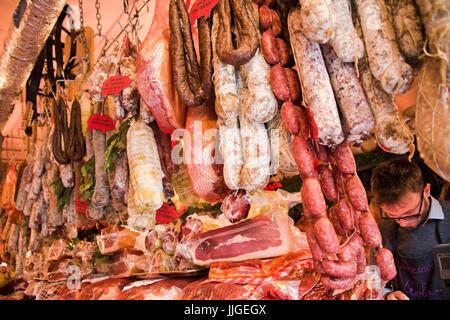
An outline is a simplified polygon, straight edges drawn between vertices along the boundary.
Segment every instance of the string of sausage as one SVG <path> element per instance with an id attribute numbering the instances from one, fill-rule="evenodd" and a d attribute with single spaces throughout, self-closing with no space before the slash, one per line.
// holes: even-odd
<path id="1" fill-rule="evenodd" d="M 75 162 L 80 161 L 84 156 L 86 151 L 84 137 L 82 132 L 81 117 L 81 108 L 78 100 L 75 100 L 72 105 L 71 115 L 70 120 L 70 126 L 68 129 L 68 139 L 67 144 L 66 153 L 69 159 Z"/>
<path id="2" fill-rule="evenodd" d="M 220 20 L 216 45 L 218 58 L 224 63 L 236 66 L 242 65 L 248 62 L 255 54 L 259 44 L 259 39 L 257 30 L 250 17 L 245 4 L 242 0 L 219 0 L 218 4 L 219 22 Z M 239 46 L 234 49 L 231 28 L 231 14 L 233 14 L 233 18 L 237 27 L 237 31 L 239 35 Z"/>
<path id="3" fill-rule="evenodd" d="M 198 21 L 200 61 L 200 66 L 199 66 L 192 36 L 189 14 L 183 0 L 171 0 L 169 10 L 170 40 L 170 50 L 173 68 L 172 69 L 175 85 L 180 96 L 185 104 L 192 107 L 198 106 L 202 104 L 212 96 L 212 55 L 210 29 L 210 21 L 202 17 Z"/>
<path id="4" fill-rule="evenodd" d="M 67 113 L 66 109 L 67 107 L 63 99 L 59 97 L 59 99 L 53 110 L 54 115 L 55 129 L 53 137 L 52 146 L 54 156 L 56 161 L 61 164 L 66 164 L 70 163 L 70 160 L 62 146 L 62 141 L 67 142 L 68 129 L 67 128 Z"/>

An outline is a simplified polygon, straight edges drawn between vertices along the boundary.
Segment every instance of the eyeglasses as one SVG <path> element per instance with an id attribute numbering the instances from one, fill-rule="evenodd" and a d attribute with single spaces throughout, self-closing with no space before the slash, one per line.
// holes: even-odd
<path id="1" fill-rule="evenodd" d="M 380 212 L 381 218 L 385 220 L 397 222 L 398 221 L 403 220 L 405 221 L 415 219 L 420 217 L 424 198 L 423 193 L 422 191 L 421 196 L 421 198 L 418 212 L 417 214 L 403 217 L 395 218 L 389 217 L 380 207 Z"/>

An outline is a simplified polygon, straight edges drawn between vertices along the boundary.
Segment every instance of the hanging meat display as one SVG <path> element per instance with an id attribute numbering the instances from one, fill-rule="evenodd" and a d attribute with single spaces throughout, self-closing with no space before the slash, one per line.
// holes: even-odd
<path id="1" fill-rule="evenodd" d="M 42 97 L 44 112 L 37 117 L 41 127 L 35 126 L 21 177 L 14 182 L 18 194 L 2 194 L 0 221 L 0 259 L 29 285 L 24 294 L 32 299 L 125 300 L 160 299 L 261 299 L 326 300 L 373 299 L 397 273 L 392 253 L 384 246 L 353 151 L 372 136 L 384 153 L 404 154 L 413 149 L 414 137 L 395 102 L 395 95 L 409 92 L 415 74 L 419 74 L 415 101 L 417 145 L 422 159 L 443 178 L 449 181 L 447 102 L 448 89 L 447 34 L 436 26 L 446 6 L 437 1 L 434 7 L 417 0 L 417 9 L 412 1 L 280 0 L 217 0 L 198 14 L 198 1 L 156 1 L 153 20 L 143 43 L 125 31 L 124 42 L 109 53 L 103 51 L 89 80 L 62 80 L 56 95 Z M 380 288 L 373 288 L 371 263 L 379 267 Z M 89 87 L 72 93 L 76 86 L 71 81 L 89 82 Z M 68 286 L 75 270 L 79 286 Z"/>

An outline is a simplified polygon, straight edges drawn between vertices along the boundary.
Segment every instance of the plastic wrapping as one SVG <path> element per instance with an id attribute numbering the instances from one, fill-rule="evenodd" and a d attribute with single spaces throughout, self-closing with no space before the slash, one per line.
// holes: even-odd
<path id="1" fill-rule="evenodd" d="M 136 238 L 139 234 L 139 232 L 126 228 L 119 226 L 110 226 L 101 230 L 101 235 L 96 237 L 96 239 L 99 249 L 102 254 L 107 254 L 115 252 L 121 249 L 129 248 L 133 248 L 136 242 Z"/>
<path id="2" fill-rule="evenodd" d="M 68 257 L 72 257 L 73 253 L 69 249 L 69 243 L 62 239 L 58 239 L 53 242 L 50 246 L 45 258 L 46 261 L 55 261 Z"/>
<path id="3" fill-rule="evenodd" d="M 16 186 L 17 178 L 17 174 L 12 163 L 11 163 L 10 167 L 4 181 L 3 185 L 3 189 L 1 195 L 1 208 L 11 208 L 14 203 Z"/>
<path id="4" fill-rule="evenodd" d="M 183 288 L 194 280 L 190 278 L 176 278 L 174 279 L 162 279 L 146 280 L 134 282 L 130 285 L 124 288 L 121 293 L 119 297 L 120 300 L 178 300 Z"/>
<path id="5" fill-rule="evenodd" d="M 292 144 L 292 135 L 285 129 L 284 125 L 280 116 L 278 116 L 272 120 L 268 124 L 267 129 L 269 133 L 269 137 L 271 145 L 271 173 L 276 173 L 278 170 L 282 173 L 287 177 L 292 177 L 298 175 L 299 173 L 292 151 L 291 142 Z M 280 150 L 278 154 L 276 154 L 276 150 Z"/>
<path id="6" fill-rule="evenodd" d="M 155 211 L 162 206 L 164 197 L 163 192 L 163 186 L 162 181 L 163 175 L 155 139 L 152 129 L 142 122 L 134 122 L 128 131 L 127 136 L 127 152 L 130 174 L 130 184 L 133 188 L 134 192 L 134 200 L 140 214 L 149 211 Z"/>
<path id="7" fill-rule="evenodd" d="M 138 261 L 145 259 L 145 255 L 140 251 L 129 248 L 125 248 L 127 249 L 122 249 L 113 256 L 112 261 L 110 268 L 110 276 L 114 278 L 128 277 L 138 273 L 142 271 L 137 265 Z"/>
<path id="8" fill-rule="evenodd" d="M 243 262 L 232 263 L 226 262 L 221 262 L 213 263 L 210 267 L 208 279 L 211 280 L 216 280 L 235 279 L 239 280 L 247 278 L 251 282 L 256 281 L 256 278 L 281 278 L 283 274 L 282 273 L 288 274 L 285 270 L 295 265 L 295 269 L 312 268 L 312 264 L 311 255 L 308 249 L 307 249 L 289 253 L 272 259 L 264 259 L 250 260 Z"/>
<path id="9" fill-rule="evenodd" d="M 138 89 L 144 101 L 149 107 L 159 126 L 163 132 L 171 134 L 173 130 L 184 127 L 186 116 L 186 107 L 182 102 L 174 86 L 172 74 L 172 65 L 169 47 L 170 38 L 169 23 L 169 5 L 170 1 L 157 1 L 155 7 L 155 14 L 147 36 L 139 48 L 136 60 L 136 79 Z"/>
<path id="10" fill-rule="evenodd" d="M 211 283 L 201 284 L 206 279 L 201 279 L 188 285 L 183 289 L 179 298 L 181 300 L 248 300 L 252 295 L 256 289 L 257 285 L 247 284 L 239 284 L 217 283 Z"/>
<path id="11" fill-rule="evenodd" d="M 199 234 L 197 238 L 180 244 L 180 250 L 184 252 L 184 256 L 189 256 L 195 264 L 203 266 L 209 265 L 214 262 L 220 262 L 224 261 L 233 262 L 242 261 L 250 259 L 261 259 L 286 254 L 291 251 L 293 244 L 293 236 L 291 226 L 293 222 L 283 211 L 273 211 L 268 214 L 263 216 L 259 216 L 239 223 L 212 230 Z"/>
<path id="12" fill-rule="evenodd" d="M 450 116 L 450 111 L 448 99 L 449 91 L 449 82 L 445 85 L 441 84 L 440 78 L 440 60 L 427 57 L 420 71 L 419 76 L 418 88 L 416 102 L 416 132 L 418 149 L 426 164 L 444 179 L 450 182 L 450 127 L 448 123 Z"/>
<path id="13" fill-rule="evenodd" d="M 197 195 L 209 202 L 215 202 L 222 201 L 228 192 L 228 190 L 225 184 L 223 174 L 223 166 L 216 162 L 217 155 L 214 153 L 218 144 L 216 125 L 217 119 L 212 101 L 208 101 L 198 107 L 189 107 L 186 122 L 186 130 L 183 137 L 184 145 L 183 155 L 189 177 L 191 181 L 192 187 Z"/>

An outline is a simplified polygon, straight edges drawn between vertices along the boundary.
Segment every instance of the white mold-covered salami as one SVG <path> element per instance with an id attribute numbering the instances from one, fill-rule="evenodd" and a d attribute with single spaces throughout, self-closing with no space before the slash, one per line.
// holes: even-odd
<path id="1" fill-rule="evenodd" d="M 335 20 L 333 4 L 331 0 L 300 0 L 301 7 L 299 21 L 303 32 L 307 38 L 318 43 L 327 43 L 334 35 Z"/>
<path id="2" fill-rule="evenodd" d="M 380 81 L 383 89 L 390 94 L 400 94 L 405 92 L 411 87 L 413 79 L 413 70 L 404 60 L 399 50 L 396 42 L 394 30 L 389 20 L 387 10 L 384 1 L 378 0 L 355 0 L 363 34 L 364 41 L 369 60 L 370 68 L 376 79 Z"/>
<path id="3" fill-rule="evenodd" d="M 360 58 L 364 57 L 365 51 L 363 41 L 359 38 L 358 34 L 353 25 L 350 5 L 348 0 L 333 0 L 334 13 L 335 19 L 334 37 L 331 38 L 329 42 L 339 59 L 345 62 L 354 62 L 355 57 Z"/>
<path id="4" fill-rule="evenodd" d="M 219 129 L 220 137 L 220 149 L 223 161 L 223 174 L 225 183 L 230 190 L 236 190 L 240 189 L 240 173 L 244 163 L 243 154 L 243 148 L 240 129 L 237 119 L 227 126 L 224 120 L 219 119 L 217 124 Z"/>
<path id="5" fill-rule="evenodd" d="M 375 119 L 375 131 L 377 142 L 384 150 L 397 154 L 403 154 L 409 151 L 410 145 L 414 143 L 414 138 L 409 128 L 401 118 L 396 107 L 393 103 L 391 97 L 383 90 L 379 81 L 374 78 L 370 70 L 367 59 L 360 59 L 358 66 L 362 83 L 373 115 Z"/>
<path id="6" fill-rule="evenodd" d="M 251 123 L 242 113 L 240 117 L 241 135 L 243 147 L 244 165 L 241 171 L 240 182 L 241 187 L 247 191 L 251 191 L 263 188 L 268 182 L 270 174 L 270 144 L 267 131 L 265 125 L 261 123 Z"/>
<path id="7" fill-rule="evenodd" d="M 322 45 L 322 51 L 338 105 L 341 112 L 344 132 L 348 141 L 359 144 L 368 137 L 370 130 L 372 130 L 375 122 L 362 87 L 353 64 L 344 62 L 339 59 L 329 44 Z"/>
<path id="8" fill-rule="evenodd" d="M 275 96 L 272 90 L 272 86 L 270 80 L 270 66 L 266 61 L 260 49 L 258 49 L 254 56 L 250 60 L 250 61 L 241 67 L 242 77 L 245 83 L 246 89 L 246 93 L 241 101 L 241 110 L 249 121 L 256 123 L 266 123 L 275 117 L 278 109 L 278 104 Z"/>
<path id="9" fill-rule="evenodd" d="M 423 26 L 414 0 L 386 0 L 387 9 L 389 10 L 391 20 L 395 33 L 399 49 L 405 59 L 410 65 L 415 66 L 419 63 L 419 57 L 423 52 L 424 39 Z"/>
<path id="10" fill-rule="evenodd" d="M 319 144 L 330 146 L 338 144 L 344 140 L 344 136 L 333 91 L 319 44 L 313 42 L 304 36 L 299 26 L 300 8 L 295 8 L 291 10 L 288 19 L 288 25 L 292 48 L 302 86 L 305 101 L 313 113 L 314 119 L 318 128 L 318 140 Z"/>

